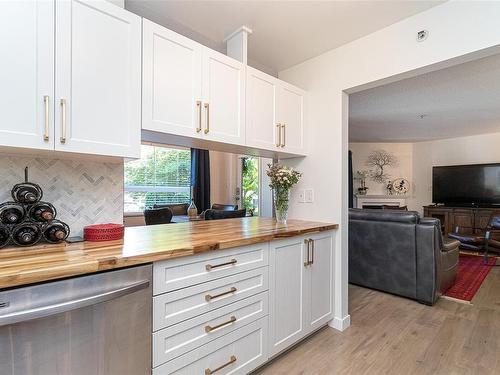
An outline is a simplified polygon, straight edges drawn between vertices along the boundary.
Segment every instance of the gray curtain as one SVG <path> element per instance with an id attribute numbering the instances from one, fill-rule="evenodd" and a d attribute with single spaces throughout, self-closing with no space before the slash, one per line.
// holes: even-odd
<path id="1" fill-rule="evenodd" d="M 191 151 L 191 184 L 193 192 L 193 196 L 195 204 L 198 209 L 199 213 L 210 208 L 210 166 L 209 151 L 207 150 L 196 149 L 192 148 Z"/>

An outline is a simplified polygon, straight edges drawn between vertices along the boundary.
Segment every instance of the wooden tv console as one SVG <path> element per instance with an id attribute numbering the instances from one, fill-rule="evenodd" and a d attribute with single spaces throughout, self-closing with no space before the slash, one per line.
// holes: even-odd
<path id="1" fill-rule="evenodd" d="M 494 212 L 498 212 L 500 215 L 500 208 L 458 207 L 454 207 L 434 205 L 430 205 L 428 206 L 424 206 L 424 216 L 438 218 L 441 222 L 442 231 L 444 235 L 454 231 L 456 226 L 460 226 L 460 232 L 464 234 L 483 234 L 491 216 Z"/>

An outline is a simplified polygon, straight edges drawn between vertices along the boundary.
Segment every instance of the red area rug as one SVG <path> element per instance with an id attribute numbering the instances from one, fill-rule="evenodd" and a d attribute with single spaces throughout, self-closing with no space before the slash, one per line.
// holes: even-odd
<path id="1" fill-rule="evenodd" d="M 479 256 L 464 254 L 460 254 L 459 261 L 458 274 L 455 283 L 444 295 L 445 297 L 470 302 L 473 298 L 491 269 L 496 263 L 497 258 L 490 256 L 488 265 L 483 265 L 483 257 Z"/>

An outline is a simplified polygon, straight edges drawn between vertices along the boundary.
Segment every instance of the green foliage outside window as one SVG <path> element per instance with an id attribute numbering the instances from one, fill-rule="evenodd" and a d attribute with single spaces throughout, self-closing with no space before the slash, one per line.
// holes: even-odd
<path id="1" fill-rule="evenodd" d="M 254 214 L 258 213 L 259 182 L 259 158 L 253 157 L 243 157 L 242 160 L 242 201 L 243 207 L 248 210 L 252 210 Z"/>

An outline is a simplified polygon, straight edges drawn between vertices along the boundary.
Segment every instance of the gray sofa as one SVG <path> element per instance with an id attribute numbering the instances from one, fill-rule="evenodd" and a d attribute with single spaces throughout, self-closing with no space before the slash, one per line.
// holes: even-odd
<path id="1" fill-rule="evenodd" d="M 448 239 L 444 240 L 441 233 L 439 220 L 431 218 L 420 218 L 417 212 L 406 211 L 349 209 L 349 282 L 358 285 L 414 299 L 422 303 L 433 305 L 440 295 L 453 285 L 458 269 L 459 241 Z"/>

